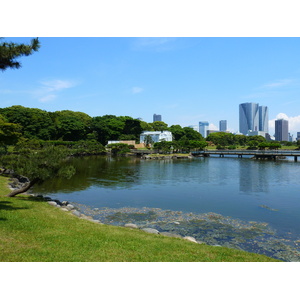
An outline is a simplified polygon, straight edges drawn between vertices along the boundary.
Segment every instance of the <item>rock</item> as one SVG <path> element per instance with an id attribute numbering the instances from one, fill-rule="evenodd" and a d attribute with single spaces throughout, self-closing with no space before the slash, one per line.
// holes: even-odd
<path id="1" fill-rule="evenodd" d="M 72 214 L 78 217 L 82 216 L 81 215 L 81 213 L 79 211 L 75 210 L 74 211 L 73 209 Z"/>
<path id="2" fill-rule="evenodd" d="M 68 201 L 62 201 L 62 205 L 66 206 L 70 203 Z"/>
<path id="3" fill-rule="evenodd" d="M 71 210 L 75 208 L 73 205 L 69 204 L 65 207 L 69 210 Z"/>
<path id="4" fill-rule="evenodd" d="M 100 224 L 104 224 L 100 222 L 100 220 L 90 219 L 89 221 Z"/>
<path id="5" fill-rule="evenodd" d="M 151 228 L 142 228 L 142 230 L 148 233 L 159 234 L 159 231 L 155 229 Z"/>
<path id="6" fill-rule="evenodd" d="M 181 235 L 169 232 L 160 232 L 160 234 L 165 236 L 172 237 L 181 238 L 182 236 Z"/>
<path id="7" fill-rule="evenodd" d="M 139 227 L 135 224 L 131 223 L 128 223 L 123 226 L 125 227 L 137 229 Z"/>
<path id="8" fill-rule="evenodd" d="M 58 204 L 54 201 L 48 201 L 47 203 L 51 205 L 56 207 L 57 205 Z"/>
<path id="9" fill-rule="evenodd" d="M 81 218 L 88 220 L 91 220 L 92 218 L 93 217 L 89 216 L 81 214 Z"/>
<path id="10" fill-rule="evenodd" d="M 186 236 L 182 239 L 187 240 L 191 242 L 197 243 L 196 239 L 192 237 L 188 236 Z"/>
<path id="11" fill-rule="evenodd" d="M 174 222 L 173 223 L 173 224 L 178 225 L 180 225 L 180 222 L 176 221 Z"/>
<path id="12" fill-rule="evenodd" d="M 68 212 L 69 210 L 67 208 L 61 207 L 61 210 L 64 211 Z"/>

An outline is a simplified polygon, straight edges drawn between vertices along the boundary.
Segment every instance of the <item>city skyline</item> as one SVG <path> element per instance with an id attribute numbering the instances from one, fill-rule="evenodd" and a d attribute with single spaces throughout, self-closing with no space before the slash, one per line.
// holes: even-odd
<path id="1" fill-rule="evenodd" d="M 295 137 L 300 130 L 300 75 L 299 38 L 160 38 L 57 38 L 45 37 L 40 39 L 41 45 L 40 51 L 28 57 L 21 58 L 22 68 L 17 70 L 7 70 L 0 75 L 0 108 L 16 105 L 43 109 L 47 111 L 68 110 L 81 111 L 91 116 L 114 115 L 125 115 L 151 122 L 154 109 L 163 117 L 163 121 L 169 125 L 179 125 L 183 127 L 197 124 L 202 120 L 208 120 L 210 130 L 219 130 L 219 120 L 227 120 L 227 129 L 231 132 L 239 132 L 239 117 L 238 104 L 246 102 L 258 102 L 268 107 L 269 119 L 268 125 L 270 136 L 275 134 L 275 119 L 288 119 L 291 134 Z M 4 41 L 22 42 L 29 43 L 30 37 L 10 37 Z"/>

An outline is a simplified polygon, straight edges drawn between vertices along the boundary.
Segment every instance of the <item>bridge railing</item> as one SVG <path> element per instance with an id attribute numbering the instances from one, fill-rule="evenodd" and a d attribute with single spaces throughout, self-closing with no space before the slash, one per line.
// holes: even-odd
<path id="1" fill-rule="evenodd" d="M 300 151 L 296 150 L 246 150 L 203 150 L 201 151 L 192 151 L 193 154 L 203 154 L 218 155 L 222 154 L 233 155 L 266 155 L 285 156 L 300 156 Z"/>

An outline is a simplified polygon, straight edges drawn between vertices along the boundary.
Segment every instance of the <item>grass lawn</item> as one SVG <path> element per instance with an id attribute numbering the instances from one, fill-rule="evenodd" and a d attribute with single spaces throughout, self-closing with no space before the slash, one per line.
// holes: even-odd
<path id="1" fill-rule="evenodd" d="M 75 217 L 69 212 L 65 212 L 33 197 L 19 196 L 12 198 L 4 197 L 9 191 L 6 177 L 0 176 L 0 262 L 60 262 L 64 261 L 71 262 L 160 262 L 220 262 L 224 261 L 239 262 L 273 262 L 277 260 L 261 255 L 231 249 L 223 247 L 215 247 L 201 244 L 197 244 L 177 238 L 172 238 L 159 235 L 149 234 L 139 230 L 93 223 L 89 221 Z"/>

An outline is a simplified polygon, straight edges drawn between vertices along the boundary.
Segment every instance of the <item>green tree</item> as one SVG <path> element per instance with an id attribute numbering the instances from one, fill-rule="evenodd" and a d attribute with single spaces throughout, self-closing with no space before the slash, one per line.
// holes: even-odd
<path id="1" fill-rule="evenodd" d="M 205 140 L 200 133 L 196 131 L 192 128 L 188 127 L 184 127 L 183 129 L 185 134 L 184 134 L 187 138 L 189 140 L 200 140 L 204 141 Z"/>
<path id="2" fill-rule="evenodd" d="M 178 140 L 185 135 L 185 131 L 183 129 L 180 125 L 171 125 L 168 129 L 172 134 L 175 141 L 179 141 Z"/>
<path id="3" fill-rule="evenodd" d="M 64 110 L 62 111 L 57 111 L 50 114 L 56 129 L 55 134 L 55 139 L 62 139 L 66 141 L 77 141 L 88 138 L 87 137 L 88 132 L 89 134 L 92 119 L 90 116 L 82 112 L 76 112 L 69 110 Z"/>
<path id="4" fill-rule="evenodd" d="M 152 123 L 149 123 L 150 125 L 153 129 L 153 131 L 164 131 L 168 130 L 168 124 L 164 123 L 166 122 L 158 121 L 156 121 Z"/>
<path id="5" fill-rule="evenodd" d="M 234 145 L 236 141 L 236 136 L 231 133 L 221 132 L 217 132 L 209 134 L 206 140 L 209 141 L 213 142 L 213 144 L 218 145 L 222 147 L 228 146 L 230 145 Z"/>
<path id="6" fill-rule="evenodd" d="M 4 71 L 5 70 L 9 68 L 16 69 L 20 68 L 21 67 L 21 63 L 20 62 L 15 59 L 17 59 L 22 56 L 28 56 L 32 54 L 37 51 L 40 47 L 40 43 L 37 37 L 36 39 L 32 39 L 30 44 L 28 45 L 22 43 L 20 44 L 9 42 L 4 42 L 0 43 L 0 70 Z"/>
<path id="7" fill-rule="evenodd" d="M 206 141 L 193 140 L 188 143 L 191 145 L 189 145 L 191 149 L 198 150 L 202 150 L 209 145 L 208 144 Z"/>
<path id="8" fill-rule="evenodd" d="M 0 145 L 12 145 L 16 144 L 21 136 L 21 126 L 17 124 L 11 123 L 2 122 L 0 118 Z"/>
<path id="9" fill-rule="evenodd" d="M 111 149 L 111 153 L 115 155 L 120 154 L 124 154 L 131 151 L 130 150 L 130 149 L 128 144 L 120 143 L 115 143 L 107 145 L 107 148 Z"/>
<path id="10" fill-rule="evenodd" d="M 23 187 L 13 191 L 7 197 L 13 197 L 21 193 L 28 191 L 34 184 L 43 182 L 54 177 L 61 177 L 70 178 L 74 175 L 76 170 L 72 165 L 68 164 L 68 159 L 70 152 L 64 147 L 58 147 L 50 146 L 37 151 L 32 151 L 25 149 L 18 154 L 8 154 L 0 157 L 0 165 L 6 169 L 11 169 L 17 174 L 27 177 L 30 181 Z"/>
<path id="11" fill-rule="evenodd" d="M 32 139 L 34 138 L 38 139 L 47 140 L 51 139 L 55 130 L 54 125 L 49 113 L 41 109 L 24 107 L 19 105 L 9 107 L 0 109 L 0 113 L 8 120 L 8 122 L 21 125 L 21 131 L 22 135 L 26 138 Z"/>

